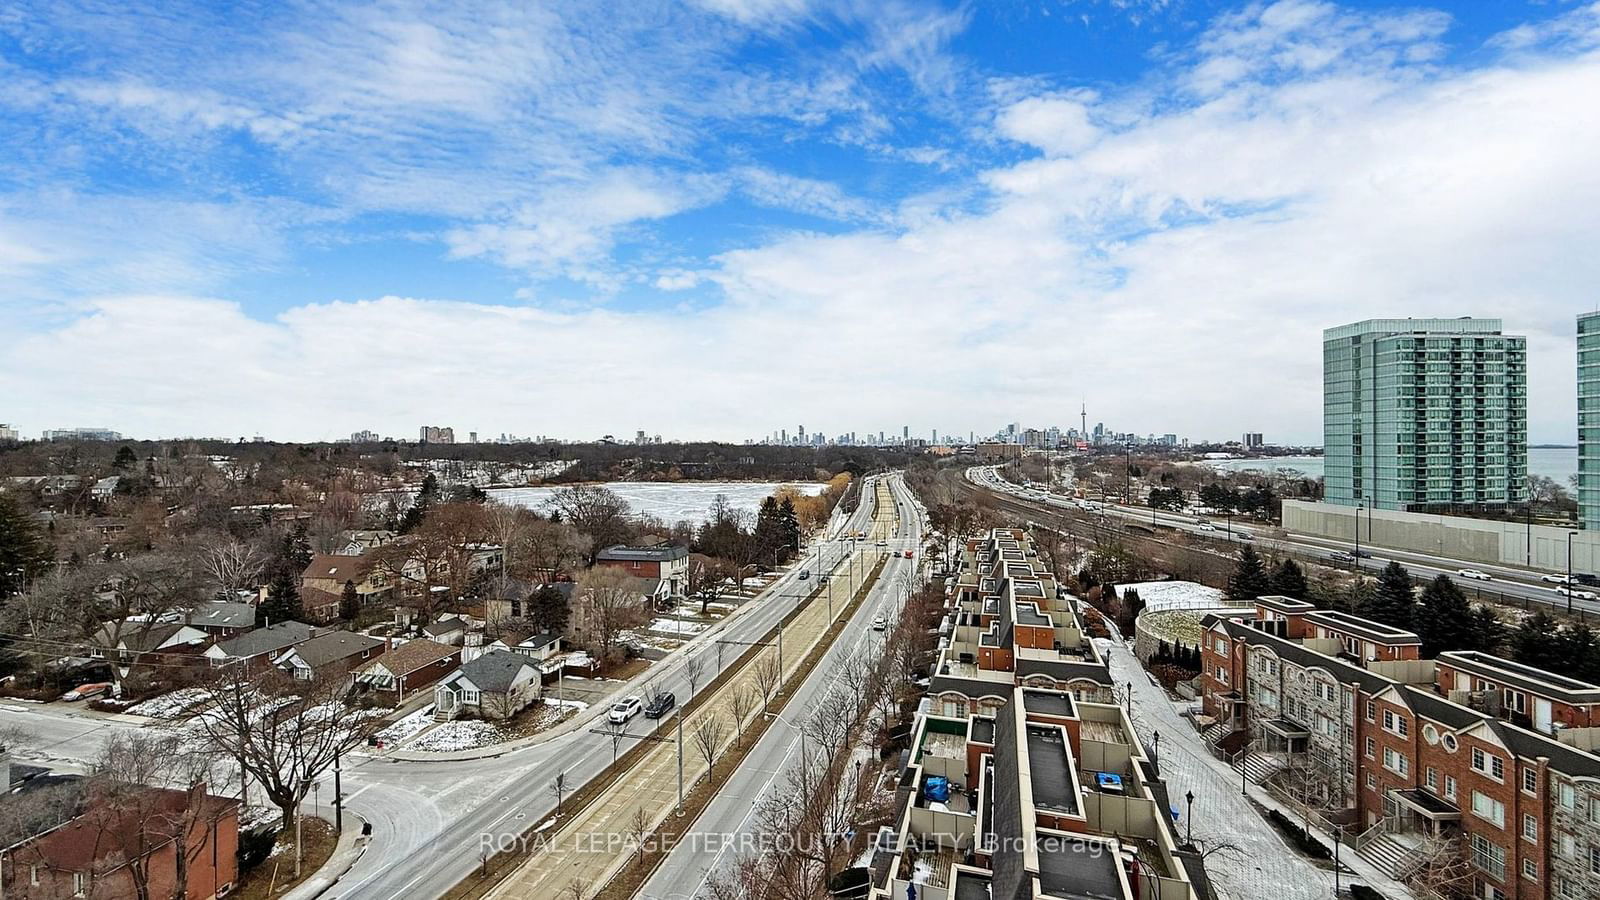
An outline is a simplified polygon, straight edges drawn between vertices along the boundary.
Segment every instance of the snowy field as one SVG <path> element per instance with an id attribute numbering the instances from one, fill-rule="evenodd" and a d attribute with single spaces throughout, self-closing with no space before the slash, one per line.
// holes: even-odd
<path id="1" fill-rule="evenodd" d="M 709 624 L 662 617 L 654 619 L 649 625 L 647 630 L 657 632 L 682 636 L 691 636 L 702 632 L 709 628 Z"/>
<path id="2" fill-rule="evenodd" d="M 653 516 L 669 523 L 686 520 L 699 524 L 705 521 L 713 501 L 718 494 L 726 495 L 733 509 L 745 510 L 753 517 L 763 500 L 785 484 L 777 482 L 687 482 L 665 483 L 637 482 L 614 482 L 603 485 L 626 501 L 633 513 Z M 549 498 L 561 488 L 553 487 L 491 489 L 488 494 L 496 500 L 545 512 Z M 825 486 L 819 483 L 793 483 L 805 495 L 819 495 Z"/>
<path id="3" fill-rule="evenodd" d="M 1223 591 L 1193 582 L 1181 581 L 1163 581 L 1126 584 L 1116 586 L 1119 593 L 1128 589 L 1135 590 L 1147 609 L 1153 611 L 1177 609 L 1195 610 L 1224 608 L 1226 604 L 1226 595 Z"/>
<path id="4" fill-rule="evenodd" d="M 407 750 L 433 752 L 445 752 L 475 749 L 503 742 L 505 737 L 498 727 L 485 721 L 451 721 L 443 723 L 411 743 Z"/>

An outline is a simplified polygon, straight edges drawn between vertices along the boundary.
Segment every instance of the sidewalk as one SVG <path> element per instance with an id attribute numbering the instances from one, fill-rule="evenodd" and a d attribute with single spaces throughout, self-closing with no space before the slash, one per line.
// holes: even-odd
<path id="1" fill-rule="evenodd" d="M 1190 721 L 1182 716 L 1162 687 L 1148 675 L 1125 643 L 1114 637 L 1108 663 L 1118 687 L 1133 686 L 1133 723 L 1146 747 L 1152 744 L 1152 732 L 1160 731 L 1159 769 L 1172 797 L 1182 797 L 1187 790 L 1195 793 L 1193 830 L 1198 843 L 1225 843 L 1239 847 L 1239 858 L 1226 858 L 1220 852 L 1205 863 L 1212 880 L 1237 899 L 1257 896 L 1261 884 L 1275 885 L 1275 900 L 1321 900 L 1332 895 L 1334 877 L 1331 862 L 1314 861 L 1291 847 L 1265 817 L 1264 809 L 1275 809 L 1299 823 L 1299 812 L 1286 806 L 1252 782 L 1242 794 L 1240 771 L 1211 753 Z M 1410 891 L 1359 857 L 1351 846 L 1340 847 L 1341 888 L 1358 881 L 1396 900 L 1413 896 Z M 1310 831 L 1332 851 L 1335 837 L 1314 827 Z"/>
<path id="2" fill-rule="evenodd" d="M 366 850 L 370 840 L 361 837 L 362 819 L 346 811 L 345 826 L 329 859 L 320 869 L 298 885 L 282 895 L 280 900 L 313 900 L 328 890 L 346 874 Z"/>

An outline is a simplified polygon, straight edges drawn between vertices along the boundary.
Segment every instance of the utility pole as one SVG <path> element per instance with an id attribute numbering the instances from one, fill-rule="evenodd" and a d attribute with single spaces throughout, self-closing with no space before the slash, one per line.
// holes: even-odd
<path id="1" fill-rule="evenodd" d="M 340 766 L 342 753 L 336 748 L 334 760 L 334 789 L 335 793 L 334 804 L 336 816 L 335 827 L 336 834 L 342 832 L 342 805 L 341 772 Z"/>

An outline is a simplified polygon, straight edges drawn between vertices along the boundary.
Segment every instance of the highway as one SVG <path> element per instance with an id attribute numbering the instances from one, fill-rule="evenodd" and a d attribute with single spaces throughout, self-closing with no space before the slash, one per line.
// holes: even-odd
<path id="1" fill-rule="evenodd" d="M 710 876 L 731 866 L 737 859 L 742 836 L 753 836 L 756 826 L 754 811 L 764 793 L 787 783 L 787 776 L 798 764 L 801 741 L 797 729 L 780 723 L 766 732 L 704 811 L 690 835 L 676 845 L 638 895 L 651 900 L 681 900 L 698 897 Z M 889 542 L 890 557 L 875 586 L 821 662 L 801 682 L 781 717 L 788 722 L 802 724 L 834 686 L 841 662 L 859 649 L 881 643 L 883 637 L 869 627 L 875 615 L 896 613 L 904 598 L 907 579 L 914 579 L 921 560 L 920 537 L 926 526 L 925 515 L 898 474 L 887 479 L 901 513 L 896 537 Z M 914 550 L 916 559 L 904 559 L 904 550 Z"/>
<path id="2" fill-rule="evenodd" d="M 518 834 L 548 818 L 556 805 L 549 786 L 556 772 L 565 772 L 570 791 L 596 777 L 611 761 L 610 739 L 580 727 L 565 735 L 489 760 L 404 762 L 372 757 L 344 767 L 347 809 L 373 824 L 372 847 L 325 897 L 382 900 L 441 896 L 480 864 L 485 846 L 509 846 Z M 799 580 L 800 571 L 822 572 L 840 564 L 858 544 L 830 538 L 814 548 L 744 611 L 700 637 L 651 671 L 648 678 L 658 687 L 688 699 L 691 691 L 681 669 L 690 652 L 718 640 L 750 642 L 761 638 L 808 593 L 813 582 Z M 859 509 L 828 529 L 829 534 L 865 529 L 870 521 L 874 479 L 864 479 Z M 716 653 L 702 653 L 707 671 L 699 680 L 702 686 L 716 676 Z M 731 666 L 741 654 L 728 651 L 723 662 Z M 598 705 L 584 714 L 595 719 L 605 711 Z M 331 785 L 324 786 L 323 796 L 331 795 Z M 875 548 L 861 547 L 868 558 Z M 640 730 L 648 720 L 637 719 Z"/>
<path id="3" fill-rule="evenodd" d="M 1374 575 L 1392 560 L 1402 563 L 1418 582 L 1430 581 L 1439 574 L 1449 575 L 1467 595 L 1503 603 L 1567 608 L 1568 599 L 1554 590 L 1556 586 L 1539 581 L 1540 572 L 1458 560 L 1364 545 L 1360 549 L 1373 555 L 1353 560 L 1330 559 L 1334 552 L 1352 553 L 1352 543 L 1294 534 L 1254 522 L 1235 524 L 1211 521 L 1208 528 L 1189 515 L 1093 501 L 1094 510 L 1082 510 L 1076 499 L 1058 494 L 1039 494 L 1004 480 L 993 466 L 973 466 L 966 471 L 967 480 L 1020 505 L 1018 511 L 1046 509 L 1084 521 L 1115 519 L 1123 523 L 1166 527 L 1213 544 L 1212 551 L 1235 555 L 1241 542 L 1238 532 L 1250 533 L 1254 546 L 1320 564 L 1360 569 Z M 1600 600 L 1573 599 L 1571 608 L 1589 613 L 1600 613 Z M 1476 570 L 1491 575 L 1493 580 L 1485 582 L 1461 577 L 1461 569 Z"/>

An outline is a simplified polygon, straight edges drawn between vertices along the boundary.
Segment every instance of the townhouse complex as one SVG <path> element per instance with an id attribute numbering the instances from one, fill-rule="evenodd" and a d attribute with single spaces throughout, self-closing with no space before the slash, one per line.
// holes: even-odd
<path id="1" fill-rule="evenodd" d="M 1600 688 L 1480 652 L 1447 652 L 1421 660 L 1416 634 L 1286 597 L 1264 596 L 1250 613 L 1208 615 L 1202 622 L 1203 706 L 1207 743 L 1236 761 L 1255 780 L 1301 802 L 1360 855 L 1424 895 L 1469 895 L 1487 900 L 1600 897 L 1600 757 L 1593 752 L 1600 732 L 1592 723 L 1600 703 Z"/>
<path id="2" fill-rule="evenodd" d="M 1170 812 L 1171 802 L 1156 765 L 1140 745 L 1125 709 L 1114 702 L 1110 673 L 1083 628 L 1073 600 L 1044 569 L 1021 530 L 998 529 L 967 544 L 948 591 L 944 635 L 927 697 L 912 732 L 907 767 L 901 778 L 894 825 L 879 835 L 872 865 L 872 897 L 899 900 L 971 900 L 975 898 L 1105 898 L 1109 900 L 1196 900 L 1210 896 L 1200 857 L 1178 843 Z"/>

